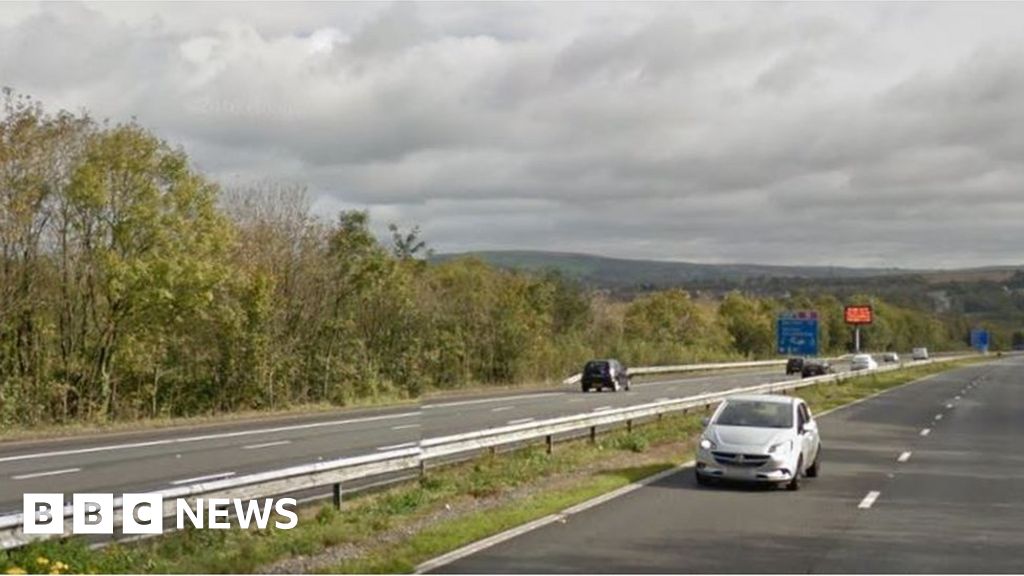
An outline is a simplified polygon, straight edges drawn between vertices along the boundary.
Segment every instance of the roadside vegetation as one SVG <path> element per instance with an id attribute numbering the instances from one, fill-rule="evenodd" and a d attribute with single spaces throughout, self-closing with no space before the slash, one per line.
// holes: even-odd
<path id="1" fill-rule="evenodd" d="M 626 302 L 585 288 L 555 273 L 522 274 L 500 270 L 474 258 L 432 263 L 419 231 L 390 227 L 390 239 L 382 241 L 364 212 L 346 211 L 329 220 L 314 216 L 301 186 L 260 183 L 225 190 L 195 168 L 186 154 L 139 125 L 98 122 L 86 113 L 50 112 L 29 98 L 6 90 L 0 97 L 0 393 L 0 434 L 53 425 L 97 425 L 245 412 L 270 412 L 305 406 L 345 406 L 415 399 L 430 391 L 561 380 L 591 357 L 615 356 L 632 365 L 766 357 L 773 355 L 773 317 L 782 309 L 816 309 L 822 316 L 822 353 L 846 352 L 850 334 L 840 317 L 843 301 L 828 295 L 757 298 L 734 291 L 723 298 L 672 290 L 644 293 Z M 888 303 L 864 293 L 848 300 L 875 304 L 878 321 L 864 332 L 864 344 L 873 350 L 958 347 L 966 333 L 962 321 Z"/>
<path id="2" fill-rule="evenodd" d="M 705 411 L 700 410 L 646 423 L 630 432 L 620 429 L 600 436 L 594 445 L 584 439 L 558 444 L 551 456 L 538 446 L 430 471 L 419 481 L 348 499 L 339 510 L 329 505 L 304 508 L 294 530 L 183 531 L 157 538 L 93 550 L 77 539 L 38 543 L 0 554 L 0 573 L 50 573 L 57 565 L 62 572 L 91 573 L 182 573 L 411 572 L 419 563 L 474 541 L 552 513 L 690 460 Z M 851 380 L 841 384 L 812 386 L 799 391 L 817 413 L 923 377 L 980 361 L 976 359 L 926 366 Z"/>

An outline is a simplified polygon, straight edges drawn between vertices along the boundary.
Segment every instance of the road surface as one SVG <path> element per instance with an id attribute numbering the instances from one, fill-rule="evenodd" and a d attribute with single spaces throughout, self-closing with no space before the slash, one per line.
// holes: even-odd
<path id="1" fill-rule="evenodd" d="M 575 387 L 549 391 L 430 401 L 425 404 L 333 414 L 292 417 L 267 421 L 229 424 L 34 442 L 0 443 L 0 513 L 20 512 L 23 492 L 111 492 L 116 493 L 154 491 L 205 480 L 223 478 L 416 445 L 422 438 L 448 435 L 532 420 L 580 413 L 759 384 L 786 379 L 782 366 L 764 370 L 668 377 L 649 382 L 637 382 L 629 393 L 582 393 Z"/>
<path id="2" fill-rule="evenodd" d="M 822 417 L 819 421 L 824 451 L 822 477 L 806 480 L 799 492 L 731 486 L 699 488 L 690 468 L 631 493 L 439 568 L 439 572 L 466 573 L 908 573 L 1021 573 L 1024 569 L 1024 384 L 1021 380 L 1024 358 L 1016 358 L 960 369 L 931 377 Z"/>

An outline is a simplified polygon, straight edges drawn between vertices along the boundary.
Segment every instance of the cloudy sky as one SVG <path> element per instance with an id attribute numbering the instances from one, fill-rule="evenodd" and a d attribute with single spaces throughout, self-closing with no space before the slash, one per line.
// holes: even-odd
<path id="1" fill-rule="evenodd" d="M 1024 4 L 468 4 L 454 3 L 396 4 L 5 4 L 0 5 L 0 83 L 37 97 L 49 108 L 85 109 L 115 121 L 135 118 L 188 151 L 198 167 L 229 187 L 262 180 L 307 184 L 317 212 L 327 215 L 346 208 L 368 208 L 378 226 L 419 224 L 435 250 L 530 249 L 573 251 L 612 256 L 710 262 L 936 267 L 1024 264 Z"/>

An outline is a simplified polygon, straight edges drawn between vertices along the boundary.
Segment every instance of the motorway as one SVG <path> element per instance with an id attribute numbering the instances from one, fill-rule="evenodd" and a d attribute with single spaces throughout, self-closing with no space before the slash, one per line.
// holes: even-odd
<path id="1" fill-rule="evenodd" d="M 24 492 L 77 492 L 129 492 L 160 491 L 171 487 L 344 457 L 415 446 L 422 438 L 442 436 L 540 419 L 584 413 L 783 380 L 787 378 L 782 366 L 769 369 L 670 377 L 644 382 L 637 378 L 630 392 L 581 393 L 577 387 L 560 386 L 551 391 L 489 395 L 484 397 L 430 400 L 421 406 L 416 405 L 236 423 L 40 441 L 0 443 L 0 513 L 20 512 Z"/>
<path id="2" fill-rule="evenodd" d="M 1024 384 L 1020 380 L 1024 358 L 1018 357 L 943 373 L 896 389 L 819 418 L 823 449 L 822 477 L 806 480 L 799 492 L 738 486 L 697 487 L 690 467 L 617 498 L 437 568 L 444 573 L 996 573 L 1024 572 Z"/>

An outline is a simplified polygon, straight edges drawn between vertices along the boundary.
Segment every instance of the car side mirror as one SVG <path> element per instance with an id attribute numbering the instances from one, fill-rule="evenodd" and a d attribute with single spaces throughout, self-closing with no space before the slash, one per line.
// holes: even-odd
<path id="1" fill-rule="evenodd" d="M 709 424 L 710 422 L 710 418 L 708 417 L 703 417 L 701 421 L 702 426 L 706 428 Z"/>

